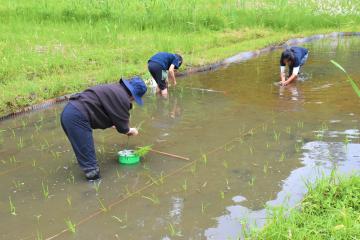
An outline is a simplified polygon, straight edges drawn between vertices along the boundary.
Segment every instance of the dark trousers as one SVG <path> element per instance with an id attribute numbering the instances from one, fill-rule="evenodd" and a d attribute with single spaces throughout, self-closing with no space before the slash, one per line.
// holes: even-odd
<path id="1" fill-rule="evenodd" d="M 85 173 L 89 172 L 98 168 L 92 133 L 92 129 L 89 121 L 79 110 L 70 103 L 68 103 L 65 107 L 61 115 L 61 123 L 62 127 L 70 142 L 74 151 L 78 162 L 81 168 Z"/>
<path id="2" fill-rule="evenodd" d="M 165 80 L 164 78 L 163 80 L 163 71 L 166 71 L 160 64 L 156 62 L 151 61 L 149 62 L 148 63 L 148 69 L 150 73 L 156 82 L 158 86 L 161 90 L 163 90 L 167 88 L 167 84 Z"/>

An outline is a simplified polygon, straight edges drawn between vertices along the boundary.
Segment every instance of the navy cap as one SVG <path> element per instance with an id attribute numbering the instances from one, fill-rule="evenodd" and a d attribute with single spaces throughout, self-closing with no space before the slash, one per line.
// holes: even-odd
<path id="1" fill-rule="evenodd" d="M 146 93 L 147 89 L 147 87 L 143 80 L 139 77 L 134 77 L 129 80 L 123 79 L 119 80 L 124 83 L 124 84 L 128 89 L 131 93 L 134 98 L 135 102 L 140 105 L 143 105 L 142 96 Z"/>

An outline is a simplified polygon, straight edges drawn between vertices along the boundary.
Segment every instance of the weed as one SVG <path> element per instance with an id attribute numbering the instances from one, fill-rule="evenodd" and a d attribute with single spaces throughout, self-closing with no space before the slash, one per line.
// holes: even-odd
<path id="1" fill-rule="evenodd" d="M 339 69 L 344 72 L 347 77 L 347 78 L 350 83 L 350 84 L 354 91 L 357 95 L 359 98 L 360 96 L 360 90 L 356 83 L 355 82 L 343 67 L 338 63 L 333 60 L 331 60 L 331 64 L 332 63 Z"/>

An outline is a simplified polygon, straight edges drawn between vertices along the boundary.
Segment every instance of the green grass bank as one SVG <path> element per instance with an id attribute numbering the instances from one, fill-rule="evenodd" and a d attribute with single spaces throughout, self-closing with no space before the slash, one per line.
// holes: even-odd
<path id="1" fill-rule="evenodd" d="M 78 91 L 95 84 L 115 81 L 121 76 L 141 75 L 145 78 L 149 77 L 146 66 L 147 60 L 154 52 L 161 51 L 178 52 L 184 56 L 184 69 L 218 61 L 242 51 L 258 49 L 268 45 L 281 42 L 290 38 L 337 31 L 360 31 L 360 3 L 356 1 L 342 1 L 334 6 L 330 0 L 317 1 L 313 0 L 298 1 L 272 0 L 180 0 L 171 1 L 159 0 L 64 0 L 60 1 L 52 0 L 0 0 L 0 115 L 5 114 L 50 98 Z"/>
<path id="2" fill-rule="evenodd" d="M 360 175 L 354 175 L 349 177 L 332 177 L 319 180 L 314 187 L 310 186 L 308 193 L 296 209 L 295 207 L 288 212 L 283 206 L 277 209 L 271 210 L 271 216 L 264 228 L 249 234 L 248 239 L 268 239 L 277 240 L 288 239 L 301 240 L 305 239 L 310 240 L 328 240 L 332 239 L 341 240 L 353 240 L 360 239 Z"/>

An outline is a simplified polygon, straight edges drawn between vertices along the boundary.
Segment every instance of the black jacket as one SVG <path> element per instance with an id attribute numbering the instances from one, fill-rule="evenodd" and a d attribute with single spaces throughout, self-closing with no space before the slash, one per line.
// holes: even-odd
<path id="1" fill-rule="evenodd" d="M 119 83 L 113 84 L 105 84 L 92 87 L 80 93 L 74 95 L 70 97 L 70 103 L 74 105 L 78 110 L 86 116 L 89 121 L 92 128 L 95 129 L 103 129 L 115 126 L 118 132 L 125 134 L 129 132 L 129 119 L 130 115 L 129 111 L 132 107 L 132 105 L 128 94 L 123 85 Z"/>

